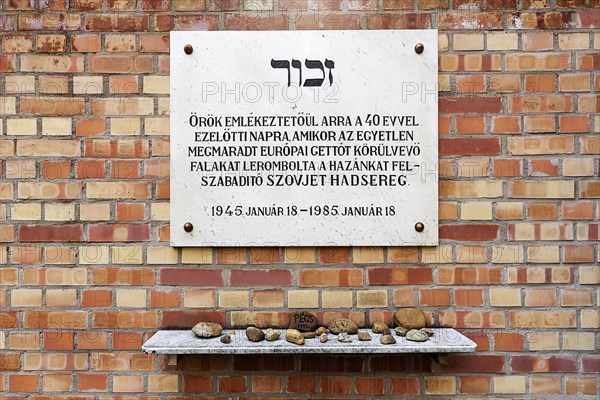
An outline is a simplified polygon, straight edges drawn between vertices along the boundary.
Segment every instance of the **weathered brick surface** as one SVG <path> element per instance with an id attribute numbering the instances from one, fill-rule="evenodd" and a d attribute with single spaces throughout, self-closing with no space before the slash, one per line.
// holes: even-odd
<path id="1" fill-rule="evenodd" d="M 292 398 L 486 398 L 595 398 L 600 387 L 598 348 L 599 313 L 600 113 L 600 1 L 591 0 L 0 0 L 0 349 L 0 398 L 73 399 Z M 169 248 L 169 30 L 439 29 L 440 241 L 439 247 L 283 248 Z M 285 325 L 291 309 L 312 309 L 321 323 L 336 316 L 350 317 L 363 327 L 377 319 L 390 320 L 393 309 L 405 306 L 423 307 L 432 325 L 457 327 L 478 344 L 478 354 L 452 355 L 445 367 L 422 355 L 347 356 L 183 357 L 174 368 L 164 358 L 140 353 L 140 344 L 160 328 L 188 328 L 200 320 L 216 321 L 231 327 Z"/>

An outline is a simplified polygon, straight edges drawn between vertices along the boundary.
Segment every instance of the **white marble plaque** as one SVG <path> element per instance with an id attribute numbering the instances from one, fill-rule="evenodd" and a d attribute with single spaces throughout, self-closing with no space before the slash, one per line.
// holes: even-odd
<path id="1" fill-rule="evenodd" d="M 176 246 L 391 246 L 434 245 L 438 244 L 437 30 L 411 30 L 407 31 L 317 31 L 171 32 L 171 245 Z M 417 44 L 424 45 L 421 54 L 414 49 Z"/>

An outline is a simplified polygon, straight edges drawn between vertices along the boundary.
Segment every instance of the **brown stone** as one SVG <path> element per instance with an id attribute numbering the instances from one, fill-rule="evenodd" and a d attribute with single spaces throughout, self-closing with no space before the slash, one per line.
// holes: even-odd
<path id="1" fill-rule="evenodd" d="M 202 338 L 208 338 L 220 336 L 223 329 L 221 325 L 217 323 L 211 322 L 200 322 L 193 327 L 192 330 L 195 335 Z"/>
<path id="2" fill-rule="evenodd" d="M 406 336 L 407 332 L 409 331 L 409 329 L 402 327 L 397 327 L 396 326 L 395 331 L 398 336 Z"/>
<path id="3" fill-rule="evenodd" d="M 361 341 L 371 341 L 372 339 L 371 335 L 367 332 L 366 331 L 362 331 L 358 333 L 358 339 Z"/>
<path id="4" fill-rule="evenodd" d="M 321 335 L 324 333 L 327 333 L 327 329 L 324 327 L 321 327 L 317 328 L 317 329 L 315 333 L 320 336 Z"/>
<path id="5" fill-rule="evenodd" d="M 316 332 L 303 332 L 302 334 L 305 339 L 311 339 L 316 337 L 317 336 Z"/>
<path id="6" fill-rule="evenodd" d="M 220 341 L 225 344 L 227 344 L 231 342 L 231 336 L 228 334 L 227 334 L 220 337 Z"/>
<path id="7" fill-rule="evenodd" d="M 246 330 L 246 335 L 251 342 L 259 342 L 265 339 L 265 333 L 261 330 L 259 328 L 253 327 L 248 327 Z"/>
<path id="8" fill-rule="evenodd" d="M 373 333 L 383 333 L 387 330 L 389 335 L 389 330 L 388 325 L 381 321 L 374 321 L 372 325 L 372 329 Z"/>
<path id="9" fill-rule="evenodd" d="M 312 332 L 316 330 L 318 324 L 316 315 L 308 312 L 295 312 L 290 314 L 289 324 L 289 328 L 298 330 L 302 332 Z"/>
<path id="10" fill-rule="evenodd" d="M 422 328 L 419 330 L 425 333 L 430 337 L 434 335 L 434 331 L 432 329 L 428 328 Z"/>
<path id="11" fill-rule="evenodd" d="M 286 341 L 299 345 L 304 345 L 305 341 L 305 340 L 301 332 L 295 329 L 288 329 L 286 332 L 285 337 Z"/>
<path id="12" fill-rule="evenodd" d="M 416 329 L 411 329 L 406 335 L 406 339 L 412 341 L 418 342 L 422 342 L 427 341 L 429 337 L 428 334 L 420 330 Z"/>
<path id="13" fill-rule="evenodd" d="M 395 344 L 396 342 L 395 338 L 391 335 L 382 335 L 380 338 L 380 343 L 386 345 Z"/>
<path id="14" fill-rule="evenodd" d="M 425 316 L 421 310 L 414 308 L 402 308 L 395 313 L 393 317 L 393 321 L 395 326 L 400 327 L 404 327 L 410 329 L 420 329 L 426 327 L 426 320 Z"/>
<path id="15" fill-rule="evenodd" d="M 344 332 L 351 334 L 357 333 L 358 329 L 357 324 L 353 321 L 349 319 L 343 318 L 337 318 L 330 321 L 329 320 L 328 327 L 332 333 L 337 334 Z"/>

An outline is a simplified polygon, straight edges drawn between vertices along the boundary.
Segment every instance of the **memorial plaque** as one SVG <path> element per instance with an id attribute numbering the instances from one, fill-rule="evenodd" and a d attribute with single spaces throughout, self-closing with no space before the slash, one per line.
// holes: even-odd
<path id="1" fill-rule="evenodd" d="M 438 244 L 437 30 L 411 30 L 407 31 L 317 31 L 171 32 L 171 245 L 176 246 L 371 246 L 434 245 Z"/>

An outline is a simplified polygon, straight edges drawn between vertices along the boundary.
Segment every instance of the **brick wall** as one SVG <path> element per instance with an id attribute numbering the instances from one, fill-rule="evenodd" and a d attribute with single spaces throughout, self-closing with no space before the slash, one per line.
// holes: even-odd
<path id="1" fill-rule="evenodd" d="M 0 399 L 32 397 L 39 399 L 121 399 L 125 398 L 173 399 L 185 396 L 208 398 L 360 398 L 410 396 L 537 398 L 544 396 L 591 398 L 598 392 L 600 365 L 598 350 L 600 270 L 598 266 L 600 111 L 600 1 L 592 0 L 5 0 L 0 2 L 0 372 Z M 440 72 L 440 247 L 431 248 L 328 248 L 176 249 L 168 247 L 169 222 L 169 30 L 222 29 L 404 29 L 439 28 Z M 141 354 L 140 345 L 152 332 L 164 327 L 187 327 L 204 318 L 231 326 L 284 324 L 289 309 L 313 309 L 322 321 L 341 314 L 365 324 L 382 317 L 388 320 L 396 307 L 414 305 L 425 309 L 432 324 L 457 327 L 479 344 L 477 354 L 451 356 L 449 366 L 438 366 L 426 356 L 321 356 L 183 357 L 177 367 L 169 367 L 164 357 Z"/>

